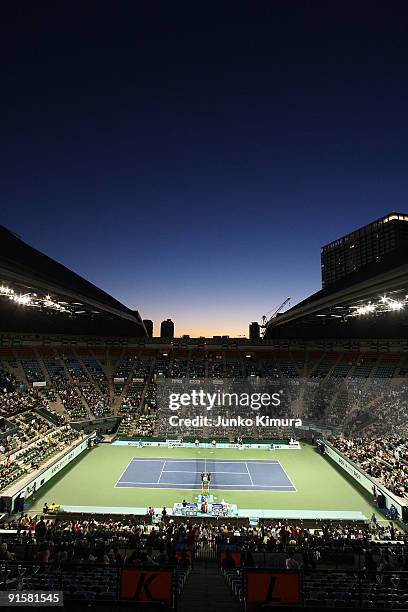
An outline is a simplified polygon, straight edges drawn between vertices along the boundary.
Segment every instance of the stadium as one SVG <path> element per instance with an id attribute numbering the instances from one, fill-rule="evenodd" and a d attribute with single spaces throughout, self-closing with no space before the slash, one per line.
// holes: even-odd
<path id="1" fill-rule="evenodd" d="M 279 308 L 268 321 L 251 323 L 249 338 L 175 336 L 172 320 L 163 321 L 160 337 L 154 337 L 152 323 L 69 269 L 35 249 L 7 229 L 0 228 L 0 423 L 1 555 L 2 589 L 17 594 L 22 591 L 63 593 L 65 605 L 175 609 L 202 609 L 209 589 L 214 595 L 214 608 L 256 610 L 267 607 L 407 608 L 408 600 L 406 540 L 408 492 L 407 383 L 408 215 L 394 212 L 322 248 L 322 290 L 282 313 Z"/>

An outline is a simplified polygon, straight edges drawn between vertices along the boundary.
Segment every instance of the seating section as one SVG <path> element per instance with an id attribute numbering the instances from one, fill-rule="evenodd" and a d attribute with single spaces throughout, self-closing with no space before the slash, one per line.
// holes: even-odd
<path id="1" fill-rule="evenodd" d="M 398 364 L 401 358 L 399 354 L 385 354 L 381 356 L 379 364 L 375 371 L 374 376 L 380 378 L 392 378 L 396 373 Z"/>
<path id="2" fill-rule="evenodd" d="M 108 390 L 108 381 L 104 371 L 102 367 L 95 357 L 88 355 L 82 356 L 82 360 L 91 376 L 94 382 L 100 389 L 102 393 L 106 394 Z"/>
<path id="3" fill-rule="evenodd" d="M 76 420 L 89 418 L 90 414 L 82 400 L 82 395 L 79 388 L 75 385 L 66 385 L 65 387 L 61 387 L 58 391 L 63 405 L 69 416 L 72 420 Z"/>
<path id="4" fill-rule="evenodd" d="M 136 413 L 139 409 L 142 396 L 145 385 L 144 383 L 137 382 L 133 382 L 128 385 L 126 390 L 126 394 L 122 396 L 121 400 L 120 411 L 121 415 L 122 414 Z"/>
<path id="5" fill-rule="evenodd" d="M 11 392 L 15 390 L 16 385 L 16 381 L 14 376 L 0 365 L 0 390 L 6 390 L 6 392 Z"/>
<path id="6" fill-rule="evenodd" d="M 214 355 L 209 355 L 208 360 L 208 377 L 211 378 L 221 379 L 221 378 L 225 377 L 225 373 L 224 358 L 222 354 L 216 354 Z"/>
<path id="7" fill-rule="evenodd" d="M 71 378 L 71 382 L 75 384 L 86 383 L 91 382 L 85 370 L 82 366 L 77 357 L 72 355 L 65 358 L 65 364 Z"/>
<path id="8" fill-rule="evenodd" d="M 304 606 L 317 609 L 328 607 L 333 608 L 370 609 L 406 609 L 408 604 L 408 577 L 399 575 L 390 576 L 372 575 L 367 576 L 359 574 L 342 572 L 316 572 L 302 572 L 301 591 L 301 597 Z M 244 602 L 244 584 L 243 575 L 236 569 L 223 569 L 225 580 L 242 606 Z"/>
<path id="9" fill-rule="evenodd" d="M 342 439 L 335 438 L 330 441 L 335 447 L 363 469 L 367 473 L 381 482 L 392 492 L 401 497 L 408 497 L 408 441 L 403 438 L 389 436 L 386 438 L 349 439 L 341 438 Z"/>
<path id="10" fill-rule="evenodd" d="M 44 357 L 43 361 L 48 373 L 51 380 L 55 385 L 61 384 L 67 380 L 66 372 L 62 363 L 61 362 L 57 362 L 55 358 L 51 357 Z"/>
<path id="11" fill-rule="evenodd" d="M 229 378 L 241 378 L 243 374 L 242 364 L 241 359 L 238 358 L 233 360 L 228 360 L 227 358 L 226 365 L 226 377 Z"/>
<path id="12" fill-rule="evenodd" d="M 329 373 L 332 369 L 338 358 L 338 353 L 326 352 L 328 353 L 313 353 L 310 355 L 309 372 L 310 377 L 325 378 Z"/>
<path id="13" fill-rule="evenodd" d="M 191 564 L 187 551 L 193 554 L 198 542 L 199 535 L 197 527 L 190 524 L 159 523 L 154 527 L 150 524 L 136 522 L 135 518 L 129 517 L 117 523 L 110 519 L 99 523 L 92 517 L 86 517 L 81 520 L 59 519 L 45 521 L 39 517 L 25 515 L 16 520 L 0 525 L 10 532 L 0 565 L 3 582 L 8 590 L 63 591 L 65 600 L 92 601 L 117 600 L 120 589 L 120 572 L 122 568 L 140 568 L 159 570 L 164 567 L 174 572 L 172 597 L 181 596 L 191 570 Z M 18 527 L 19 535 L 14 537 L 12 533 Z"/>
<path id="14" fill-rule="evenodd" d="M 218 561 L 221 573 L 240 604 L 245 608 L 245 568 L 264 571 L 293 569 L 301 571 L 301 601 L 308 607 L 322 606 L 356 608 L 364 601 L 364 607 L 403 609 L 408 600 L 408 572 L 400 572 L 407 568 L 408 558 L 401 534 L 394 526 L 379 527 L 359 521 L 329 523 L 310 519 L 311 526 L 288 524 L 266 519 L 256 527 L 241 519 L 206 521 L 194 524 L 181 516 L 175 520 L 145 521 L 131 515 L 118 522 L 111 518 L 98 521 L 92 516 L 79 518 L 65 516 L 45 520 L 37 516 L 23 516 L 0 525 L 6 546 L 2 548 L 3 557 L 0 563 L 4 588 L 8 590 L 63 590 L 66 600 L 88 601 L 117 600 L 121 568 L 139 568 L 157 571 L 164 567 L 174 570 L 174 594 L 181 595 L 193 565 L 195 575 L 208 571 L 215 576 L 215 584 L 219 584 L 214 570 Z"/>
<path id="15" fill-rule="evenodd" d="M 201 357 L 190 358 L 189 364 L 188 375 L 190 379 L 197 379 L 204 378 L 206 374 L 205 360 Z"/>
<path id="16" fill-rule="evenodd" d="M 355 378 L 368 378 L 370 375 L 378 359 L 378 355 L 374 354 L 365 354 L 367 355 L 362 355 L 357 358 L 357 362 L 351 375 Z"/>
<path id="17" fill-rule="evenodd" d="M 7 417 L 27 409 L 29 408 L 42 407 L 48 407 L 48 401 L 40 393 L 33 389 L 25 390 L 16 390 L 9 392 L 3 389 L 0 393 L 0 415 Z"/>
<path id="18" fill-rule="evenodd" d="M 173 359 L 171 366 L 171 376 L 174 378 L 186 378 L 188 370 L 188 360 L 186 358 L 178 356 Z"/>
<path id="19" fill-rule="evenodd" d="M 54 455 L 80 438 L 79 432 L 67 425 L 59 426 L 48 420 L 33 410 L 25 410 L 25 411 L 7 419 L 7 427 L 0 439 L 0 490 L 7 487 L 29 472 L 36 470 Z"/>
<path id="20" fill-rule="evenodd" d="M 19 346 L 15 348 L 0 348 L 0 416 L 11 417 L 25 411 L 42 407 L 65 415 L 68 422 L 117 416 L 121 418 L 117 434 L 128 437 L 154 436 L 156 432 L 157 382 L 165 377 L 199 379 L 204 377 L 221 378 L 264 377 L 270 380 L 278 380 L 282 378 L 297 379 L 301 376 L 308 376 L 328 383 L 332 399 L 326 409 L 331 416 L 333 426 L 342 427 L 348 407 L 353 404 L 359 415 L 359 424 L 370 432 L 370 410 L 364 412 L 359 393 L 365 383 L 381 398 L 381 407 L 391 411 L 395 406 L 404 403 L 403 389 L 386 386 L 397 380 L 408 378 L 408 362 L 404 354 L 348 351 L 319 351 L 261 350 L 256 347 L 247 350 L 234 346 L 213 350 L 209 347 L 202 350 L 177 347 L 166 351 L 162 349 L 117 347 L 107 348 L 71 345 L 63 346 Z M 10 436 L 10 447 L 18 447 L 21 442 L 21 429 Z M 228 428 L 220 432 L 220 437 L 235 437 L 239 432 Z M 387 477 L 387 466 L 382 465 L 381 474 L 392 488 L 399 487 Z M 392 414 L 397 428 L 403 420 L 404 413 Z M 317 417 L 321 406 L 316 403 L 314 414 L 307 408 L 308 417 Z M 33 387 L 33 383 L 44 381 L 46 386 Z M 279 431 L 268 431 L 269 436 L 279 436 Z M 340 378 L 345 381 L 345 387 L 334 382 Z"/>
<path id="21" fill-rule="evenodd" d="M 332 376 L 336 378 L 345 378 L 349 373 L 355 364 L 356 362 L 357 355 L 353 353 L 354 354 L 347 354 L 347 353 L 342 356 L 340 360 L 335 366 L 332 372 Z"/>

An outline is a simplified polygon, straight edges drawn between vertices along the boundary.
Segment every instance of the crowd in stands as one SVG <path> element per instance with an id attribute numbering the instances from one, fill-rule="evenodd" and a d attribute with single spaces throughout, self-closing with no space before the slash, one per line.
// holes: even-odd
<path id="1" fill-rule="evenodd" d="M 14 390 L 16 385 L 16 380 L 14 375 L 9 372 L 4 368 L 0 365 L 0 390 L 8 391 L 9 392 Z"/>
<path id="2" fill-rule="evenodd" d="M 54 388 L 47 387 L 43 387 L 41 390 L 41 394 L 49 403 L 53 403 L 57 402 L 58 398 L 57 393 Z"/>
<path id="3" fill-rule="evenodd" d="M 71 419 L 89 418 L 90 415 L 84 403 L 83 403 L 80 391 L 78 387 L 74 385 L 67 385 L 58 389 L 58 393 L 61 399 L 62 404 L 69 415 Z"/>
<path id="4" fill-rule="evenodd" d="M 183 584 L 197 556 L 213 550 L 220 555 L 220 567 L 234 594 L 242 601 L 244 594 L 241 567 L 295 569 L 303 569 L 302 589 L 305 605 L 330 605 L 334 602 L 336 607 L 357 607 L 362 600 L 367 600 L 369 607 L 395 607 L 389 602 L 401 602 L 406 595 L 407 583 L 405 576 L 397 573 L 408 569 L 408 561 L 402 537 L 393 524 L 388 525 L 379 532 L 377 526 L 352 523 L 347 525 L 321 524 L 314 528 L 276 523 L 264 523 L 257 527 L 236 523 L 213 524 L 209 522 L 175 521 L 170 518 L 152 520 L 129 516 L 124 522 L 108 519 L 98 521 L 91 517 L 77 520 L 31 516 L 23 512 L 19 518 L 0 527 L 10 531 L 10 537 L 4 535 L 0 550 L 0 563 L 7 564 L 9 588 L 53 590 L 57 584 L 69 598 L 88 599 L 115 599 L 117 595 L 117 567 L 161 569 L 171 567 L 176 570 L 178 594 L 181 575 Z"/>
<path id="5" fill-rule="evenodd" d="M 27 410 L 14 417 L 10 417 L 5 425 L 5 430 L 0 440 L 0 490 L 9 486 L 26 474 L 37 469 L 55 454 L 61 451 L 68 445 L 80 437 L 79 432 L 71 428 L 70 424 L 64 424 L 62 419 L 54 423 L 31 410 Z"/>
<path id="6" fill-rule="evenodd" d="M 41 396 L 39 392 L 31 389 L 27 390 L 15 390 L 10 392 L 3 389 L 0 393 L 0 415 L 6 417 L 17 413 L 23 410 L 39 407 L 48 407 L 48 402 L 45 398 Z"/>
<path id="7" fill-rule="evenodd" d="M 403 379 L 392 378 L 393 371 L 403 372 L 394 365 L 386 378 L 366 378 L 375 370 L 380 375 L 382 371 L 379 366 L 387 357 L 328 354 L 313 354 L 306 361 L 304 354 L 286 353 L 259 357 L 241 352 L 211 352 L 206 356 L 187 350 L 178 354 L 158 352 L 155 356 L 118 348 L 109 358 L 109 350 L 68 347 L 63 350 L 50 348 L 9 350 L 0 363 L 0 415 L 6 418 L 29 409 L 57 407 L 66 414 L 67 420 L 79 420 L 117 415 L 122 417 L 118 434 L 129 436 L 147 436 L 158 435 L 156 418 L 157 406 L 157 382 L 161 377 L 200 378 L 204 376 L 234 378 L 245 376 L 263 376 L 275 382 L 283 376 L 287 377 L 285 392 L 288 403 L 295 407 L 292 416 L 323 423 L 329 419 L 330 423 L 344 431 L 348 426 L 358 425 L 365 434 L 375 435 L 376 440 L 365 446 L 350 434 L 352 447 L 346 449 L 369 475 L 376 477 L 397 495 L 407 495 L 405 446 L 393 449 L 395 437 L 387 435 L 382 438 L 376 434 L 378 427 L 392 423 L 397 431 L 403 431 L 407 420 L 406 412 L 408 388 Z M 246 438 L 284 438 L 288 431 L 255 427 L 246 431 Z M 230 439 L 242 433 L 239 428 L 226 427 L 206 434 L 220 438 Z M 27 382 L 43 379 L 48 372 L 49 380 L 45 386 L 37 389 L 27 387 Z M 11 447 L 19 446 L 23 428 L 19 428 L 19 435 L 12 434 L 9 442 Z M 299 374 L 309 372 L 309 379 L 301 379 Z M 23 371 L 27 381 L 16 379 Z M 124 380 L 114 386 L 114 376 Z M 300 393 L 302 401 L 295 401 Z M 377 420 L 372 422 L 373 414 Z"/>
<path id="8" fill-rule="evenodd" d="M 83 361 L 89 373 L 90 377 L 99 388 L 101 393 L 104 395 L 108 394 L 109 386 L 107 378 L 105 373 L 101 366 L 98 362 L 95 357 L 91 356 L 83 356 Z"/>
<path id="9" fill-rule="evenodd" d="M 131 415 L 125 415 L 122 419 L 118 432 L 121 435 L 128 437 L 144 437 L 153 436 L 156 422 L 156 414 L 153 412 L 146 412 L 142 414 L 139 414 L 137 418 L 135 418 Z"/>
<path id="10" fill-rule="evenodd" d="M 123 414 L 130 413 L 134 413 L 138 411 L 140 404 L 144 388 L 144 383 L 132 383 L 128 385 L 126 393 L 121 399 L 120 412 Z"/>
<path id="11" fill-rule="evenodd" d="M 379 438 L 336 438 L 331 440 L 332 445 L 364 470 L 367 474 L 381 482 L 385 487 L 393 493 L 401 497 L 408 497 L 408 442 L 405 438 L 395 437 L 383 437 Z"/>
<path id="12" fill-rule="evenodd" d="M 81 384 L 80 389 L 90 409 L 92 414 L 96 417 L 108 416 L 108 415 L 112 414 L 112 407 L 108 395 L 101 395 L 100 391 L 96 386 L 92 384 L 82 385 Z"/>
<path id="13" fill-rule="evenodd" d="M 405 541 L 405 533 L 396 527 L 394 523 L 379 524 L 376 520 L 366 524 L 348 523 L 321 523 L 317 528 L 307 528 L 302 525 L 294 525 L 278 522 L 270 522 L 266 521 L 259 527 L 236 529 L 233 534 L 225 527 L 221 529 L 216 538 L 220 544 L 227 545 L 233 549 L 245 550 L 255 552 L 271 552 L 289 547 L 306 547 L 320 550 L 324 547 L 340 548 L 347 544 L 355 546 L 368 546 L 377 542 L 386 542 Z"/>
<path id="14" fill-rule="evenodd" d="M 131 516 L 127 522 L 97 521 L 92 518 L 67 522 L 59 519 L 47 520 L 42 517 L 38 518 L 22 513 L 21 517 L 17 520 L 0 525 L 6 529 L 17 529 L 20 534 L 25 533 L 24 543 L 31 542 L 40 546 L 38 547 L 20 549 L 21 560 L 38 560 L 59 563 L 63 562 L 104 564 L 117 563 L 134 566 L 143 565 L 178 565 L 179 561 L 176 556 L 176 549 L 193 548 L 199 536 L 199 528 L 193 525 L 169 523 L 162 523 L 154 528 L 147 522 L 141 523 Z M 16 555 L 17 545 L 14 551 L 11 543 L 8 548 L 8 554 Z M 122 553 L 125 548 L 129 552 Z"/>
<path id="15" fill-rule="evenodd" d="M 316 528 L 306 528 L 302 525 L 272 524 L 262 524 L 256 527 L 231 523 L 220 524 L 174 521 L 168 517 L 151 522 L 149 515 L 144 522 L 138 517 L 129 516 L 125 521 L 116 521 L 109 519 L 98 521 L 91 517 L 80 520 L 72 520 L 41 518 L 23 513 L 19 518 L 7 523 L 0 524 L 0 528 L 16 529 L 19 535 L 15 541 L 22 542 L 20 535 L 24 535 L 24 543 L 40 544 L 40 551 L 35 548 L 19 548 L 19 554 L 30 555 L 47 550 L 47 555 L 41 555 L 43 560 L 51 562 L 69 561 L 83 563 L 123 563 L 133 565 L 160 565 L 177 564 L 176 552 L 184 550 L 196 551 L 210 544 L 222 550 L 245 552 L 245 564 L 256 566 L 256 553 L 286 552 L 307 550 L 314 552 L 311 557 L 304 557 L 303 566 L 316 567 L 326 548 L 342 550 L 349 545 L 354 552 L 374 550 L 376 546 L 404 541 L 404 535 L 391 523 L 381 527 L 376 524 L 321 524 Z M 8 551 L 13 552 L 12 544 Z M 25 556 L 20 559 L 31 560 Z"/>

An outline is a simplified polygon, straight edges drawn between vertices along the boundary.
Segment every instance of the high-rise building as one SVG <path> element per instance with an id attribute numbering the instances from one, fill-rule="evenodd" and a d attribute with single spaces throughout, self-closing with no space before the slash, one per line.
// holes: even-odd
<path id="1" fill-rule="evenodd" d="M 167 319 L 167 320 L 161 322 L 161 332 L 160 334 L 161 338 L 170 339 L 174 338 L 174 324 L 172 320 L 171 319 Z"/>
<path id="2" fill-rule="evenodd" d="M 393 212 L 322 247 L 321 254 L 322 288 L 326 287 L 351 274 L 356 271 L 376 262 L 380 263 L 385 257 L 392 253 L 408 247 L 408 215 Z"/>
<path id="3" fill-rule="evenodd" d="M 151 320 L 143 320 L 144 325 L 148 335 L 148 337 L 152 338 L 153 336 L 153 321 Z"/>
<path id="4" fill-rule="evenodd" d="M 255 322 L 250 323 L 249 328 L 249 336 L 250 340 L 259 340 L 260 338 L 260 327 L 259 323 L 255 321 Z"/>

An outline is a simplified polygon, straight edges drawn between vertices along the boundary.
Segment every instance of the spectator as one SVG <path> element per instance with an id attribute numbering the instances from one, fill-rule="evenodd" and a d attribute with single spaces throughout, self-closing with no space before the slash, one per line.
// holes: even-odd
<path id="1" fill-rule="evenodd" d="M 46 525 L 44 521 L 44 517 L 42 515 L 40 520 L 37 524 L 35 530 L 35 536 L 38 542 L 44 541 L 47 533 L 47 529 Z"/>
<path id="2" fill-rule="evenodd" d="M 299 564 L 294 558 L 294 553 L 292 552 L 290 552 L 287 557 L 286 560 L 286 569 L 290 570 L 299 569 Z"/>

